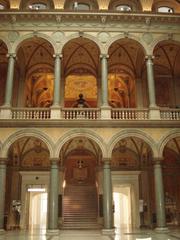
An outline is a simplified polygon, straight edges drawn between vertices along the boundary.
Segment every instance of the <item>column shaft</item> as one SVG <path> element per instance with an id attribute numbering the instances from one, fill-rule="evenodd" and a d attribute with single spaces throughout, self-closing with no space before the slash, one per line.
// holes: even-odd
<path id="1" fill-rule="evenodd" d="M 112 229 L 113 227 L 113 221 L 112 204 L 112 183 L 111 174 L 110 163 L 109 161 L 105 161 L 104 163 L 103 170 L 103 206 L 104 224 L 104 228 L 107 229 Z"/>
<path id="2" fill-rule="evenodd" d="M 5 200 L 5 194 L 6 178 L 6 165 L 5 160 L 0 160 L 0 230 L 3 230 L 4 228 L 4 216 Z"/>
<path id="3" fill-rule="evenodd" d="M 109 56 L 105 55 L 102 55 L 101 58 L 101 86 L 102 102 L 102 106 L 109 106 L 108 101 L 108 68 L 107 57 Z"/>
<path id="4" fill-rule="evenodd" d="M 12 96 L 13 85 L 14 71 L 15 59 L 15 55 L 13 54 L 8 55 L 9 58 L 8 65 L 7 77 L 6 84 L 5 98 L 5 102 L 4 104 L 5 106 L 9 106 L 10 108 L 11 104 Z"/>
<path id="5" fill-rule="evenodd" d="M 61 56 L 57 54 L 56 56 L 55 54 L 55 62 L 54 73 L 55 77 L 54 84 L 54 91 L 53 106 L 60 106 L 60 86 L 61 70 Z"/>
<path id="6" fill-rule="evenodd" d="M 50 178 L 49 193 L 49 210 L 48 229 L 51 230 L 57 230 L 58 228 L 58 203 L 59 185 L 59 173 L 58 162 L 56 161 L 52 161 L 51 164 Z"/>
<path id="7" fill-rule="evenodd" d="M 148 89 L 149 97 L 149 106 L 150 108 L 157 107 L 156 105 L 155 90 L 154 75 L 153 67 L 153 63 L 152 56 L 147 56 L 146 62 L 147 72 Z"/>
<path id="8" fill-rule="evenodd" d="M 154 174 L 155 192 L 156 208 L 157 224 L 157 228 L 165 228 L 166 226 L 165 210 L 164 193 L 163 185 L 162 170 L 160 161 L 156 161 L 154 165 Z"/>

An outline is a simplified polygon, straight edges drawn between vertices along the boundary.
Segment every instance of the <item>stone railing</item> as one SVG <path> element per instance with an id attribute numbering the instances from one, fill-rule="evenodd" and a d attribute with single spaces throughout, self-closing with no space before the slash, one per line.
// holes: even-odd
<path id="1" fill-rule="evenodd" d="M 148 120 L 149 118 L 149 113 L 148 109 L 126 109 L 118 108 L 120 109 L 115 108 L 117 109 L 112 109 L 111 113 L 111 117 L 112 119 L 127 120 Z"/>
<path id="2" fill-rule="evenodd" d="M 169 108 L 166 109 L 162 108 L 164 109 L 160 109 L 160 114 L 161 120 L 180 120 L 180 109 L 175 109 L 171 108 L 173 109 Z"/>
<path id="3" fill-rule="evenodd" d="M 22 120 L 24 119 L 29 120 L 34 119 L 38 120 L 38 119 L 42 120 L 46 119 L 50 119 L 51 114 L 50 113 L 50 109 L 48 108 L 12 108 L 12 119 L 18 119 L 16 120 L 22 119 Z"/>
<path id="4" fill-rule="evenodd" d="M 89 119 L 93 120 L 101 118 L 100 117 L 100 109 L 94 108 L 63 108 L 62 111 L 62 118 L 65 119 L 70 119 L 68 120 L 75 119 Z"/>

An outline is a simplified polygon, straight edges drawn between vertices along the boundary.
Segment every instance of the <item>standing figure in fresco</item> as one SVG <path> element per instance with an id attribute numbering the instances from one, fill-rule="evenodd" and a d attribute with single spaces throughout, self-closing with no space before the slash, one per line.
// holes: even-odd
<path id="1" fill-rule="evenodd" d="M 86 101 L 83 97 L 83 95 L 81 92 L 79 95 L 79 99 L 77 99 L 75 103 L 74 102 L 73 107 L 84 108 L 88 108 L 89 106 Z"/>

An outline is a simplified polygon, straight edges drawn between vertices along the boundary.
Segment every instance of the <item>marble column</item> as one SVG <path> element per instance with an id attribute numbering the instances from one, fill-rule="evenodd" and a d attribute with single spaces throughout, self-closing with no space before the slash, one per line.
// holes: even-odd
<path id="1" fill-rule="evenodd" d="M 16 55 L 14 54 L 8 54 L 7 57 L 9 58 L 8 63 L 7 79 L 6 82 L 5 99 L 4 106 L 7 107 L 11 107 L 12 94 L 13 86 L 14 71 L 15 59 Z"/>
<path id="2" fill-rule="evenodd" d="M 103 231 L 108 232 L 108 231 L 112 231 L 113 227 L 113 212 L 112 195 L 112 183 L 111 174 L 110 163 L 110 159 L 104 159 L 103 172 L 103 211 L 104 223 L 104 227 Z"/>
<path id="3" fill-rule="evenodd" d="M 107 58 L 108 60 L 108 55 L 103 54 L 103 55 L 99 56 L 101 57 L 101 87 L 102 103 L 102 107 L 106 107 L 109 106 L 108 101 L 108 65 Z"/>
<path id="4" fill-rule="evenodd" d="M 158 106 L 156 105 L 155 90 L 154 76 L 153 63 L 153 56 L 149 55 L 147 56 L 146 57 L 147 76 L 148 87 L 149 99 L 149 107 L 151 108 L 155 108 Z"/>
<path id="5" fill-rule="evenodd" d="M 48 232 L 51 233 L 57 233 L 58 231 L 58 204 L 59 186 L 59 171 L 58 160 L 60 159 L 54 159 L 52 160 L 51 161 L 50 179 L 49 190 L 49 194 L 48 198 L 49 202 L 48 217 Z"/>
<path id="6" fill-rule="evenodd" d="M 6 178 L 6 160 L 4 159 L 0 159 L 0 232 L 4 231 L 4 216 L 5 200 L 5 194 Z"/>
<path id="7" fill-rule="evenodd" d="M 55 54 L 57 55 L 54 55 L 55 59 L 54 74 L 55 79 L 54 82 L 54 90 L 53 103 L 53 107 L 60 107 L 60 87 L 61 71 L 61 57 L 63 57 L 59 54 Z"/>
<path id="8" fill-rule="evenodd" d="M 164 190 L 163 185 L 162 169 L 161 164 L 162 160 L 160 159 L 155 159 L 154 162 L 154 176 L 155 192 L 156 210 L 157 225 L 156 230 L 159 231 L 167 231 L 166 223 L 165 210 Z"/>

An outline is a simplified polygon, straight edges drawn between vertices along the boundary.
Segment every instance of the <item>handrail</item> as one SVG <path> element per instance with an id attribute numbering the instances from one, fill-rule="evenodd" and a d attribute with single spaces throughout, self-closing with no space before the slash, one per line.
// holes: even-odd
<path id="1" fill-rule="evenodd" d="M 28 119 L 26 120 L 34 119 L 38 120 L 39 119 L 41 120 L 46 119 L 50 119 L 50 109 L 48 108 L 12 108 L 12 119 Z"/>

